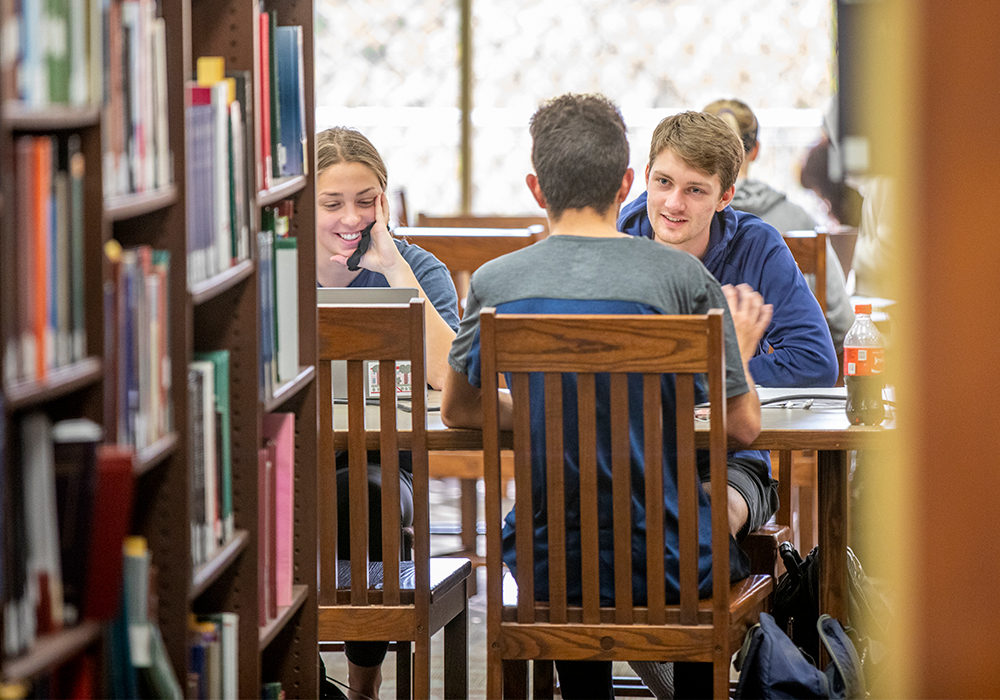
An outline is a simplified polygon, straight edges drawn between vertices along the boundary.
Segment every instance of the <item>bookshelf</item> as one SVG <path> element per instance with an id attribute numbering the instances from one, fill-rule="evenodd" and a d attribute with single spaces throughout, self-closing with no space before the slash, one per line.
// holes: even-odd
<path id="1" fill-rule="evenodd" d="M 134 458 L 134 496 L 129 534 L 145 536 L 156 571 L 157 621 L 170 663 L 183 688 L 189 671 L 189 614 L 238 613 L 238 697 L 260 697 L 262 683 L 280 681 L 287 698 L 318 698 L 316 595 L 317 488 L 315 471 L 317 443 L 314 162 L 312 157 L 313 111 L 313 3 L 309 0 L 222 0 L 210 3 L 189 0 L 161 0 L 157 7 L 165 27 L 165 116 L 173 177 L 132 193 L 111 187 L 105 152 L 113 125 L 97 102 L 78 105 L 29 104 L 18 97 L 9 64 L 0 66 L 0 245 L 4 250 L 0 264 L 0 346 L 15 335 L 22 301 L 17 256 L 9 254 L 22 232 L 14 216 L 19 189 L 14 168 L 19 137 L 77 134 L 86 166 L 83 178 L 83 255 L 86 345 L 83 355 L 38 377 L 8 379 L 7 360 L 2 355 L 3 491 L 8 491 L 18 439 L 17 425 L 24 415 L 41 411 L 51 420 L 86 417 L 110 431 L 115 412 L 108 328 L 116 328 L 104 300 L 104 289 L 115 272 L 103 249 L 112 238 L 126 249 L 142 245 L 169 252 L 167 335 L 172 426 L 138 449 Z M 199 56 L 222 56 L 227 70 L 258 72 L 261 47 L 259 16 L 262 11 L 276 14 L 279 26 L 301 25 L 307 174 L 279 177 L 251 188 L 249 258 L 189 285 L 189 203 L 200 194 L 187 175 L 185 95 Z M 188 367 L 198 353 L 217 350 L 229 352 L 233 536 L 203 563 L 192 563 L 192 463 Z M 263 417 L 272 412 L 294 413 L 294 478 L 293 581 L 291 601 L 263 625 L 258 625 L 258 537 L 258 452 L 264 440 Z M 262 275 L 257 239 L 263 209 L 286 200 L 293 202 L 289 235 L 297 239 L 299 370 L 262 396 L 260 389 Z M 110 625 L 88 621 L 36 639 L 24 653 L 1 653 L 0 680 L 31 682 L 86 652 L 97 658 Z M 0 18 L 7 24 L 19 2 L 0 0 Z M 259 141 L 253 140 L 252 160 L 261 158 Z M 6 572 L 9 551 L 0 551 Z M 260 113 L 258 106 L 249 121 L 250 128 Z"/>

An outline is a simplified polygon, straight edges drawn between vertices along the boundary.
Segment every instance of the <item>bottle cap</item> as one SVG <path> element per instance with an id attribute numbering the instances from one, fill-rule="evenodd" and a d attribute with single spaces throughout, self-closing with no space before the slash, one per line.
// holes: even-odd
<path id="1" fill-rule="evenodd" d="M 865 314 L 870 315 L 872 311 L 872 304 L 857 304 L 855 307 L 855 314 Z"/>

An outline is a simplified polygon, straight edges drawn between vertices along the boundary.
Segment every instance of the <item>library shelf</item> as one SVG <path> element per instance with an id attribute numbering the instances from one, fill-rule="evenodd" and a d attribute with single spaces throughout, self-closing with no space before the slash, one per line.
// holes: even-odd
<path id="1" fill-rule="evenodd" d="M 100 109 L 95 106 L 74 107 L 57 105 L 47 105 L 43 107 L 33 107 L 16 100 L 9 100 L 4 103 L 4 123 L 12 131 L 43 131 L 81 129 L 98 125 L 100 121 Z"/>
<path id="2" fill-rule="evenodd" d="M 103 380 L 103 363 L 98 357 L 87 357 L 80 361 L 51 370 L 41 379 L 12 384 L 5 387 L 5 407 L 7 412 L 11 413 L 38 406 L 73 393 L 87 386 L 98 384 Z"/>
<path id="3" fill-rule="evenodd" d="M 272 184 L 270 188 L 260 191 L 257 196 L 257 206 L 262 207 L 270 205 L 292 196 L 306 187 L 307 183 L 306 177 L 301 175 L 276 179 Z"/>
<path id="4" fill-rule="evenodd" d="M 277 636 L 286 626 L 295 614 L 305 603 L 309 596 L 309 591 L 307 585 L 293 585 L 292 594 L 292 601 L 291 605 L 279 608 L 277 616 L 259 629 L 259 647 L 262 652 Z"/>
<path id="5" fill-rule="evenodd" d="M 177 432 L 171 432 L 157 440 L 153 443 L 137 453 L 134 471 L 135 476 L 140 476 L 152 470 L 164 462 L 176 451 L 178 444 L 178 436 Z"/>
<path id="6" fill-rule="evenodd" d="M 315 366 L 301 366 L 298 373 L 293 379 L 279 385 L 275 389 L 271 398 L 264 402 L 264 412 L 269 413 L 274 412 L 282 408 L 293 399 L 315 379 Z"/>
<path id="7" fill-rule="evenodd" d="M 196 306 L 215 298 L 245 280 L 253 276 L 254 266 L 252 260 L 244 260 L 224 271 L 202 282 L 196 284 L 190 289 L 191 303 Z"/>
<path id="8" fill-rule="evenodd" d="M 73 627 L 64 629 L 38 638 L 25 655 L 7 660 L 3 664 L 2 676 L 5 683 L 29 680 L 38 674 L 59 666 L 99 640 L 102 634 L 102 627 L 99 622 L 87 620 Z"/>
<path id="9" fill-rule="evenodd" d="M 247 531 L 238 529 L 230 542 L 216 552 L 215 556 L 203 565 L 195 570 L 189 594 L 189 600 L 195 600 L 225 571 L 247 546 L 249 542 L 249 535 Z"/>
<path id="10" fill-rule="evenodd" d="M 178 196 L 176 186 L 170 185 L 156 189 L 144 192 L 117 196 L 106 199 L 104 204 L 105 216 L 109 221 L 119 221 L 155 212 L 165 208 L 177 201 Z"/>

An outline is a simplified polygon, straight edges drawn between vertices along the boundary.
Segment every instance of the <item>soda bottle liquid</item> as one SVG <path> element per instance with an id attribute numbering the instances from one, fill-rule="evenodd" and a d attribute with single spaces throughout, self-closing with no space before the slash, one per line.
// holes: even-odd
<path id="1" fill-rule="evenodd" d="M 883 376 L 884 350 L 883 338 L 871 320 L 871 304 L 860 304 L 855 307 L 856 319 L 845 337 L 844 346 L 844 374 L 846 390 L 846 414 L 851 424 L 877 425 L 882 423 L 885 417 L 883 394 L 884 380 Z"/>

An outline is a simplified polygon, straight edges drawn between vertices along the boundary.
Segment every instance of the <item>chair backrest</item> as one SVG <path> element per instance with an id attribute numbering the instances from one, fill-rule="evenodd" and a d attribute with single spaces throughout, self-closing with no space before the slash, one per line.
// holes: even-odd
<path id="1" fill-rule="evenodd" d="M 505 228 L 518 229 L 538 226 L 542 227 L 540 231 L 536 229 L 536 240 L 547 237 L 548 233 L 548 219 L 544 216 L 468 215 L 430 216 L 423 213 L 418 213 L 416 225 L 420 227 L 461 228 Z"/>
<path id="2" fill-rule="evenodd" d="M 502 614 L 501 507 L 497 386 L 500 371 L 512 375 L 517 590 L 517 623 L 650 624 L 704 625 L 728 620 L 730 582 L 727 504 L 725 386 L 723 315 L 719 309 L 702 316 L 613 315 L 507 315 L 484 308 L 481 319 L 481 342 L 487 537 L 488 625 L 498 625 Z M 710 414 L 713 577 L 712 621 L 699 615 L 699 499 L 701 488 L 695 457 L 695 375 L 707 372 L 712 409 Z M 545 421 L 546 504 L 534 503 L 534 510 L 548 510 L 549 601 L 536 603 L 533 563 L 532 465 L 529 373 L 542 373 L 545 408 L 534 417 Z M 676 396 L 677 491 L 679 551 L 679 607 L 666 609 L 664 543 L 671 534 L 665 521 L 665 483 L 662 465 L 666 425 L 661 390 L 663 374 L 673 373 Z M 568 524 L 580 530 L 582 605 L 569 605 L 567 595 L 564 449 L 564 414 L 578 420 L 580 521 Z M 600 607 L 597 432 L 610 433 L 615 597 L 614 608 Z M 644 484 L 630 484 L 629 373 L 641 375 Z M 633 605 L 632 498 L 645 502 L 647 604 L 643 607 Z M 562 373 L 576 374 L 577 406 L 563 406 Z M 595 388 L 595 373 L 608 373 L 609 399 Z M 602 407 L 610 418 L 605 425 L 596 426 Z"/>
<path id="3" fill-rule="evenodd" d="M 827 233 L 810 230 L 795 230 L 784 232 L 783 237 L 800 269 L 803 274 L 813 274 L 815 278 L 815 284 L 814 293 L 821 308 L 825 314 L 827 310 L 827 301 L 826 297 L 827 285 Z"/>
<path id="4" fill-rule="evenodd" d="M 539 231 L 536 227 L 520 228 L 509 228 L 421 227 L 396 228 L 394 234 L 415 244 L 436 256 L 450 270 L 458 295 L 460 316 L 464 310 L 464 300 L 468 294 L 470 275 L 483 264 L 495 258 L 531 245 L 538 239 Z"/>
<path id="5" fill-rule="evenodd" d="M 413 471 L 415 600 L 417 606 L 426 605 L 429 594 L 428 494 L 424 320 L 423 299 L 413 299 L 409 304 L 318 306 L 320 421 L 319 480 L 320 494 L 320 605 L 400 605 L 400 564 L 399 449 L 409 449 Z M 331 368 L 333 360 L 347 360 L 348 451 L 350 494 L 350 552 L 338 552 L 336 463 Z M 382 476 L 382 588 L 376 591 L 368 585 L 356 585 L 360 580 L 369 584 L 369 553 L 368 450 L 379 450 Z M 410 362 L 411 393 L 410 426 L 397 426 L 396 361 Z M 377 360 L 380 391 L 377 429 L 366 429 L 366 363 Z M 350 589 L 343 580 L 338 581 L 338 562 L 350 559 Z"/>

